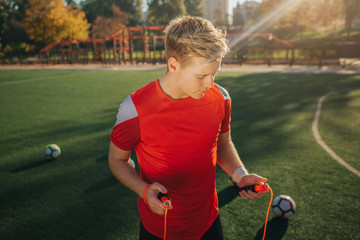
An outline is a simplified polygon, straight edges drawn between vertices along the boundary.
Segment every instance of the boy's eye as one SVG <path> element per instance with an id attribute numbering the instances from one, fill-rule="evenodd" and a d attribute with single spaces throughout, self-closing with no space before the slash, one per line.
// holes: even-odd
<path id="1" fill-rule="evenodd" d="M 210 74 L 206 75 L 196 75 L 196 77 L 200 80 L 201 80 L 205 78 L 210 75 Z M 214 77 L 218 74 L 216 72 L 215 74 L 211 74 L 212 77 L 214 79 L 216 78 Z"/>

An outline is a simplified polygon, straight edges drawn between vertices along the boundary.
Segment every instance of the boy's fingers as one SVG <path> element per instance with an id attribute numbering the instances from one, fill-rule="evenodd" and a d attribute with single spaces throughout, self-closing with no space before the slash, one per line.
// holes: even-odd
<path id="1" fill-rule="evenodd" d="M 155 182 L 150 186 L 151 192 L 151 201 L 149 198 L 148 201 L 149 205 L 153 212 L 154 212 L 160 215 L 164 215 L 165 213 L 165 208 L 162 203 L 158 198 L 159 191 L 160 192 L 164 194 L 168 193 L 167 192 L 167 189 L 162 185 L 159 183 Z M 172 205 L 171 207 L 170 205 L 169 210 L 173 209 Z"/>
<path id="2" fill-rule="evenodd" d="M 241 179 L 241 180 L 239 184 L 240 187 L 242 187 L 255 184 L 260 185 L 264 184 L 267 180 L 267 179 L 262 177 L 255 174 L 250 174 L 245 176 Z"/>
<path id="3" fill-rule="evenodd" d="M 259 184 L 263 184 L 268 181 L 266 180 L 268 179 L 259 176 L 259 178 L 255 181 Z"/>
<path id="4" fill-rule="evenodd" d="M 167 193 L 167 189 L 162 185 L 156 182 L 152 184 L 154 186 L 152 186 L 154 190 L 164 193 Z"/>
<path id="5" fill-rule="evenodd" d="M 248 200 L 252 200 L 257 199 L 262 197 L 266 192 L 264 191 L 257 192 L 257 193 L 250 190 L 249 191 L 243 190 L 244 191 L 240 191 L 239 194 L 243 199 Z"/>

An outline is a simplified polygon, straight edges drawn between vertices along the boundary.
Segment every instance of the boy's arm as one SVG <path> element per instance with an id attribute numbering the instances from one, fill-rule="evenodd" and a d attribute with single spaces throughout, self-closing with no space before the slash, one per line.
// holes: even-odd
<path id="1" fill-rule="evenodd" d="M 126 151 L 119 148 L 111 142 L 110 145 L 108 160 L 109 160 L 109 167 L 114 176 L 122 183 L 127 187 L 136 193 L 142 198 L 143 192 L 147 184 L 147 183 L 142 180 L 137 173 L 133 167 L 129 162 L 129 158 L 132 151 Z"/>
<path id="2" fill-rule="evenodd" d="M 234 179 L 241 179 L 238 183 L 239 187 L 242 187 L 257 184 L 262 184 L 268 180 L 255 174 L 246 174 L 240 178 L 239 173 L 244 171 L 239 171 L 240 169 L 245 167 L 240 158 L 232 141 L 230 131 L 229 131 L 225 133 L 220 133 L 218 140 L 217 159 L 218 164 Z M 249 200 L 259 198 L 267 192 L 261 192 L 255 193 L 251 191 L 247 192 L 243 191 L 238 194 L 243 198 Z"/>
<path id="3" fill-rule="evenodd" d="M 138 194 L 140 197 L 144 198 L 143 194 L 145 189 L 148 184 L 141 179 L 133 167 L 129 162 L 131 151 L 126 151 L 119 148 L 111 142 L 110 145 L 108 161 L 109 161 L 109 167 L 114 176 L 123 184 L 131 190 Z M 149 186 L 146 192 L 146 199 L 149 206 L 154 212 L 158 214 L 163 215 L 165 211 L 161 203 L 162 202 L 158 200 L 157 196 L 159 192 L 166 193 L 167 191 L 165 187 L 155 182 Z"/>

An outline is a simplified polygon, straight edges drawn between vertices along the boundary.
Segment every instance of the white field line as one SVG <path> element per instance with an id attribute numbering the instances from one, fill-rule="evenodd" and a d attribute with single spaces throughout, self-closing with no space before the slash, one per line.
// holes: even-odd
<path id="1" fill-rule="evenodd" d="M 0 86 L 5 85 L 9 85 L 22 83 L 29 82 L 39 81 L 51 79 L 61 77 L 65 77 L 70 75 L 72 74 L 66 74 L 64 75 L 50 76 L 44 77 L 34 78 L 18 80 L 5 82 L 4 83 L 0 83 Z"/>
<path id="2" fill-rule="evenodd" d="M 351 90 L 352 89 L 342 89 L 344 90 L 334 91 L 336 92 L 331 92 L 321 97 L 318 102 L 317 108 L 313 122 L 312 127 L 313 134 L 319 145 L 334 159 L 350 171 L 357 175 L 359 178 L 360 176 L 360 171 L 354 168 L 346 162 L 333 151 L 322 139 L 319 133 L 318 128 L 318 124 L 320 116 L 322 104 L 325 99 L 330 96 L 338 93 Z"/>

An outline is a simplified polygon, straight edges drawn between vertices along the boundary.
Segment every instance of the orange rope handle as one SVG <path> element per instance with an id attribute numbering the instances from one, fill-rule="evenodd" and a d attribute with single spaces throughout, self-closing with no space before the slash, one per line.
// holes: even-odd
<path id="1" fill-rule="evenodd" d="M 267 225 L 268 219 L 268 217 L 269 213 L 272 202 L 273 196 L 273 192 L 270 186 L 266 183 L 266 186 L 269 190 L 271 194 L 271 195 L 267 211 L 265 222 L 264 227 L 264 231 L 262 240 L 266 239 L 265 238 Z"/>
<path id="2" fill-rule="evenodd" d="M 166 231 L 167 227 L 166 229 L 167 221 L 167 214 L 169 207 L 167 204 L 165 208 L 164 224 L 164 234 L 163 239 L 165 240 L 166 238 Z"/>

